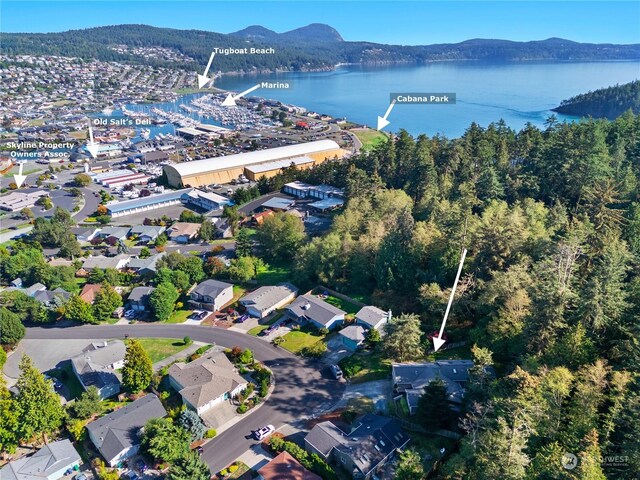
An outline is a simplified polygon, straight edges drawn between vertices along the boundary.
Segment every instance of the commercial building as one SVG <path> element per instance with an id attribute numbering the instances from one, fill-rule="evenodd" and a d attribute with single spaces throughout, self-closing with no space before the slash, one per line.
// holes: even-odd
<path id="1" fill-rule="evenodd" d="M 330 185 L 313 185 L 298 181 L 294 181 L 284 185 L 283 192 L 299 198 L 304 198 L 309 197 L 321 200 L 332 198 L 344 198 L 344 190 Z"/>
<path id="2" fill-rule="evenodd" d="M 281 170 L 292 166 L 292 164 L 299 169 L 304 169 L 309 168 L 316 163 L 314 159 L 306 156 L 297 157 L 283 160 L 277 160 L 259 165 L 249 166 L 245 168 L 245 174 L 250 180 L 255 181 L 262 177 L 270 178 L 274 176 L 281 171 Z"/>
<path id="3" fill-rule="evenodd" d="M 183 194 L 182 198 L 183 202 L 191 204 L 201 208 L 207 211 L 214 211 L 223 209 L 224 206 L 230 206 L 234 204 L 234 202 L 225 197 L 212 192 L 207 192 L 197 189 L 193 189 Z"/>
<path id="4" fill-rule="evenodd" d="M 14 212 L 22 210 L 24 208 L 30 208 L 34 206 L 39 198 L 49 196 L 49 194 L 42 190 L 38 190 L 26 193 L 15 191 L 0 197 L 0 210 Z"/>
<path id="5" fill-rule="evenodd" d="M 170 185 L 177 187 L 188 185 L 194 187 L 217 183 L 227 183 L 243 174 L 250 178 L 251 173 L 247 168 L 282 160 L 289 161 L 293 159 L 306 156 L 312 159 L 315 165 L 335 157 L 342 158 L 346 152 L 335 142 L 331 140 L 320 140 L 312 142 L 244 153 L 164 166 L 164 171 Z M 279 163 L 271 170 L 259 172 L 259 176 L 270 177 L 272 172 L 278 173 L 282 168 Z"/>
<path id="6" fill-rule="evenodd" d="M 114 218 L 146 211 L 165 207 L 182 203 L 182 196 L 192 189 L 180 189 L 182 190 L 171 191 L 155 195 L 114 203 L 107 205 L 109 215 Z"/>

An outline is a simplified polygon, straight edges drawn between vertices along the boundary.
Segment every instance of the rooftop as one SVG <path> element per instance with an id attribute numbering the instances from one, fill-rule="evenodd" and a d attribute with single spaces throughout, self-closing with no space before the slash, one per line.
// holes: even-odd
<path id="1" fill-rule="evenodd" d="M 313 295 L 308 294 L 300 296 L 286 308 L 298 317 L 305 317 L 326 325 L 328 323 L 335 317 L 339 315 L 344 315 L 346 312 L 332 305 Z"/>
<path id="2" fill-rule="evenodd" d="M 174 169 L 180 176 L 186 176 L 216 171 L 262 163 L 280 159 L 299 157 L 305 155 L 322 152 L 328 150 L 334 150 L 340 148 L 338 144 L 331 140 L 320 140 L 311 142 L 243 153 L 188 162 L 173 165 L 164 167 Z"/>
<path id="3" fill-rule="evenodd" d="M 44 445 L 43 447 L 31 456 L 24 456 L 5 465 L 0 471 L 0 477 L 4 480 L 41 480 L 46 479 L 60 471 L 81 462 L 81 458 L 71 443 L 68 439 L 64 439 Z"/>
<path id="4" fill-rule="evenodd" d="M 293 457 L 288 452 L 283 451 L 267 464 L 258 470 L 258 473 L 263 480 L 322 480 L 321 477 L 311 472 L 304 467 Z"/>
<path id="5" fill-rule="evenodd" d="M 113 203 L 107 206 L 110 212 L 115 213 L 150 205 L 171 201 L 180 200 L 182 195 L 190 191 L 192 189 L 188 188 L 186 189 L 176 190 L 140 198 Z"/>

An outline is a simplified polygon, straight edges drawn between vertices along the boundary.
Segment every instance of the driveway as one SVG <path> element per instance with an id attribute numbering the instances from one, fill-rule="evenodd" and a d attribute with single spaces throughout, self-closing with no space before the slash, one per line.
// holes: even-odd
<path id="1" fill-rule="evenodd" d="M 378 380 L 357 384 L 351 384 L 347 385 L 346 389 L 341 399 L 336 406 L 336 408 L 343 408 L 347 406 L 350 400 L 364 397 L 372 399 L 375 410 L 386 413 L 388 412 L 388 402 L 391 398 L 392 394 L 392 386 L 390 380 Z"/>
<path id="2" fill-rule="evenodd" d="M 327 372 L 322 370 L 320 363 L 309 359 L 303 359 L 252 336 L 233 331 L 201 326 L 163 324 L 159 325 L 117 325 L 83 326 L 62 328 L 52 327 L 48 328 L 36 327 L 27 329 L 26 339 L 45 339 L 49 341 L 67 339 L 94 339 L 123 338 L 125 334 L 134 337 L 151 337 L 180 338 L 189 335 L 193 340 L 230 347 L 235 345 L 252 350 L 256 358 L 272 370 L 275 378 L 275 387 L 272 395 L 264 405 L 247 416 L 231 428 L 205 444 L 201 458 L 208 464 L 212 472 L 216 472 L 225 467 L 243 453 L 258 443 L 251 437 L 251 432 L 267 424 L 272 424 L 276 427 L 318 414 L 331 408 L 341 396 L 345 386 L 331 378 Z"/>
<path id="3" fill-rule="evenodd" d="M 354 352 L 345 347 L 338 337 L 335 337 L 330 339 L 327 343 L 327 351 L 322 358 L 322 362 L 326 365 L 338 364 L 340 360 L 341 360 L 353 354 Z"/>

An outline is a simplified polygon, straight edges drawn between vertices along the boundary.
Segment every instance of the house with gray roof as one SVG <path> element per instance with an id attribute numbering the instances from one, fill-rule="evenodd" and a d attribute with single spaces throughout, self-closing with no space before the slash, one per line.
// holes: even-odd
<path id="1" fill-rule="evenodd" d="M 100 228 L 90 227 L 76 227 L 70 229 L 71 233 L 75 235 L 77 241 L 82 242 L 89 242 L 95 238 L 100 231 Z"/>
<path id="2" fill-rule="evenodd" d="M 81 459 L 78 453 L 72 444 L 68 439 L 53 442 L 45 445 L 32 455 L 28 456 L 24 456 L 8 463 L 0 469 L 0 478 L 3 480 L 57 480 L 63 477 L 66 471 L 80 465 Z"/>
<path id="3" fill-rule="evenodd" d="M 366 414 L 355 422 L 350 432 L 344 432 L 332 423 L 328 421 L 317 424 L 305 438 L 305 447 L 308 452 L 317 454 L 327 462 L 335 462 L 350 473 L 354 478 L 367 479 L 374 477 L 375 472 L 389 461 L 397 451 L 405 447 L 411 438 L 401 429 L 397 421 L 388 417 L 370 414 Z"/>
<path id="4" fill-rule="evenodd" d="M 338 336 L 342 344 L 350 350 L 355 351 L 365 340 L 366 329 L 359 325 L 350 325 L 339 331 Z"/>
<path id="5" fill-rule="evenodd" d="M 100 230 L 97 235 L 98 237 L 106 239 L 109 238 L 114 238 L 119 241 L 123 241 L 127 239 L 130 229 L 129 227 L 122 227 L 113 226 L 109 227 L 105 227 Z"/>
<path id="6" fill-rule="evenodd" d="M 87 272 L 89 272 L 94 269 L 105 269 L 110 268 L 120 270 L 127 266 L 131 259 L 131 256 L 127 254 L 122 254 L 111 257 L 103 256 L 104 255 L 91 256 L 86 258 L 81 269 Z"/>
<path id="7" fill-rule="evenodd" d="M 135 236 L 139 242 L 144 243 L 148 243 L 156 240 L 160 234 L 166 231 L 166 227 L 162 226 L 141 225 L 137 225 L 132 227 L 128 234 L 131 236 Z"/>
<path id="8" fill-rule="evenodd" d="M 61 305 L 65 303 L 70 297 L 71 293 L 59 287 L 53 290 L 38 290 L 33 296 L 34 299 L 41 303 L 46 307 L 56 307 Z"/>
<path id="9" fill-rule="evenodd" d="M 391 317 L 391 312 L 386 312 L 374 306 L 364 306 L 356 314 L 356 323 L 365 327 L 366 328 L 373 328 L 382 332 L 384 332 L 384 327 Z"/>
<path id="10" fill-rule="evenodd" d="M 127 265 L 127 269 L 133 271 L 138 275 L 142 277 L 149 277 L 154 275 L 157 271 L 157 264 L 160 259 L 167 253 L 165 252 L 161 252 L 146 258 L 132 258 Z"/>
<path id="11" fill-rule="evenodd" d="M 286 315 L 296 321 L 303 323 L 308 323 L 319 329 L 325 328 L 332 330 L 343 323 L 346 312 L 328 303 L 314 295 L 308 294 L 300 296 L 289 305 L 285 310 Z"/>
<path id="12" fill-rule="evenodd" d="M 149 394 L 107 415 L 87 424 L 86 428 L 90 439 L 103 457 L 108 465 L 112 467 L 122 461 L 138 453 L 140 446 L 140 431 L 150 419 L 166 417 L 166 412 L 161 402 L 155 394 Z"/>
<path id="13" fill-rule="evenodd" d="M 233 299 L 233 285 L 231 284 L 212 279 L 208 279 L 197 285 L 190 293 L 190 299 L 188 302 L 192 308 L 213 311 L 219 310 Z"/>
<path id="14" fill-rule="evenodd" d="M 247 309 L 247 313 L 252 316 L 260 319 L 265 317 L 275 310 L 284 306 L 294 300 L 298 290 L 296 287 L 288 283 L 284 283 L 276 286 L 263 286 L 251 292 L 240 298 L 239 303 Z"/>
<path id="15" fill-rule="evenodd" d="M 47 287 L 43 284 L 38 282 L 26 288 L 24 288 L 23 293 L 24 293 L 28 296 L 33 298 L 38 292 L 45 291 Z"/>
<path id="16" fill-rule="evenodd" d="M 72 368 L 76 376 L 85 390 L 92 386 L 97 388 L 102 399 L 107 398 L 119 393 L 121 389 L 121 375 L 116 371 L 124 366 L 124 359 L 126 351 L 126 346 L 122 341 L 118 340 L 107 342 L 93 343 L 87 347 L 79 354 L 71 358 L 71 362 Z"/>
<path id="17" fill-rule="evenodd" d="M 194 410 L 200 415 L 214 407 L 232 398 L 241 392 L 247 387 L 248 383 L 237 371 L 223 352 L 213 351 L 190 363 L 174 363 L 168 370 L 170 385 L 179 392 L 185 405 Z"/>
<path id="18" fill-rule="evenodd" d="M 150 295 L 156 289 L 153 287 L 148 287 L 140 286 L 132 289 L 129 295 L 127 302 L 130 309 L 138 311 L 145 311 L 149 304 Z"/>
<path id="19" fill-rule="evenodd" d="M 419 399 L 424 392 L 424 388 L 432 381 L 439 378 L 446 384 L 449 402 L 454 410 L 458 409 L 463 400 L 466 383 L 469 381 L 469 371 L 475 364 L 470 360 L 440 360 L 435 362 L 415 363 L 400 363 L 392 364 L 392 373 L 393 391 L 395 396 L 404 396 L 407 402 L 411 416 L 417 412 Z M 486 368 L 488 375 L 495 376 L 495 372 L 491 366 Z"/>

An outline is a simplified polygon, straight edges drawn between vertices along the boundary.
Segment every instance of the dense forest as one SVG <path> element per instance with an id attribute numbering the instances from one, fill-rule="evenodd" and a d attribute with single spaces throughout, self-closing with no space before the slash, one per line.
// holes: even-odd
<path id="1" fill-rule="evenodd" d="M 556 107 L 553 111 L 564 114 L 580 116 L 590 116 L 596 118 L 603 118 L 614 119 L 629 109 L 636 114 L 640 113 L 640 79 L 632 82 L 596 90 L 567 99 L 561 102 L 560 106 Z"/>
<path id="2" fill-rule="evenodd" d="M 462 248 L 470 250 L 447 329 L 451 341 L 467 341 L 483 349 L 487 363 L 494 363 L 499 375 L 494 383 L 481 378 L 470 386 L 460 426 L 467 434 L 439 471 L 439 479 L 566 479 L 637 478 L 640 473 L 640 340 L 640 189 L 640 117 L 627 113 L 614 121 L 592 120 L 567 125 L 550 118 L 544 131 L 530 125 L 517 133 L 502 122 L 483 128 L 473 124 L 460 139 L 412 137 L 405 132 L 346 163 L 330 162 L 306 172 L 287 171 L 262 185 L 266 190 L 294 177 L 346 187 L 349 199 L 345 211 L 336 215 L 330 232 L 301 246 L 291 264 L 300 287 L 325 284 L 354 296 L 370 295 L 372 303 L 399 313 L 419 314 L 424 345 L 429 348 L 428 334 L 439 328 Z M 580 460 L 574 471 L 558 469 L 563 452 L 573 452 Z M 602 462 L 600 456 L 628 456 L 623 466 Z"/>
<path id="3" fill-rule="evenodd" d="M 245 55 L 217 56 L 214 69 L 224 72 L 286 69 L 291 70 L 307 70 L 332 68 L 339 63 L 364 63 L 423 62 L 447 60 L 479 60 L 502 61 L 543 60 L 559 61 L 640 59 L 640 45 L 585 44 L 554 38 L 541 41 L 521 42 L 475 39 L 455 44 L 440 44 L 420 46 L 399 46 L 362 42 L 344 42 L 338 32 L 326 25 L 313 24 L 306 27 L 279 34 L 262 27 L 251 27 L 229 35 L 205 31 L 159 28 L 143 25 L 118 25 L 44 34 L 16 33 L 4 33 L 0 51 L 4 54 L 60 55 L 107 61 L 118 61 L 194 69 L 191 62 L 169 62 L 158 59 L 117 52 L 110 47 L 124 45 L 131 47 L 148 47 L 155 46 L 174 49 L 195 60 L 202 66 L 206 65 L 212 47 L 277 47 L 276 55 Z"/>

